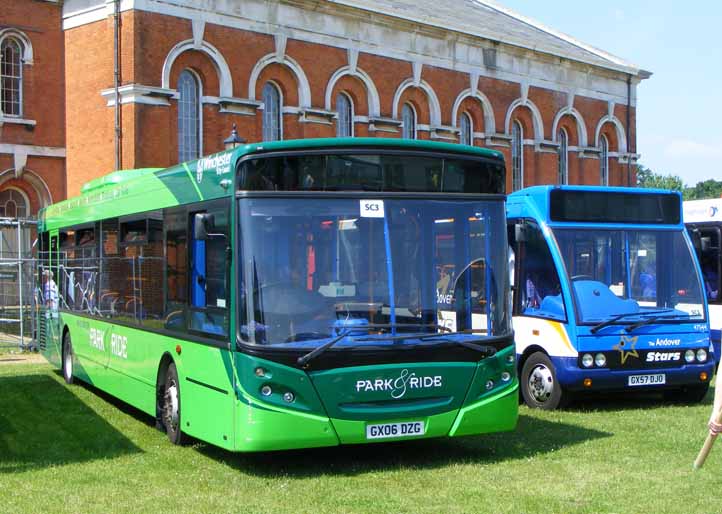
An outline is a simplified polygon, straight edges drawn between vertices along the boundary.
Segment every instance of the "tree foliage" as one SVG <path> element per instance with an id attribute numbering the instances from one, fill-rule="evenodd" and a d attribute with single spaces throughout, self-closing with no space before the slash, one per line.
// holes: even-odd
<path id="1" fill-rule="evenodd" d="M 675 175 L 665 175 L 660 173 L 656 173 L 652 170 L 642 165 L 638 165 L 637 172 L 637 185 L 640 187 L 651 188 L 655 188 L 679 191 L 683 193 L 684 200 L 712 199 L 722 197 L 722 181 L 710 179 L 698 183 L 694 186 L 687 186 L 679 176 Z"/>
<path id="2" fill-rule="evenodd" d="M 665 175 L 653 172 L 652 170 L 641 165 L 639 165 L 637 171 L 637 184 L 639 187 L 665 189 L 670 190 L 683 191 L 685 187 L 683 181 L 679 176 L 673 175 Z"/>
<path id="3" fill-rule="evenodd" d="M 709 179 L 698 183 L 693 187 L 686 187 L 683 194 L 685 200 L 713 199 L 722 197 L 722 181 L 718 181 L 713 179 Z"/>

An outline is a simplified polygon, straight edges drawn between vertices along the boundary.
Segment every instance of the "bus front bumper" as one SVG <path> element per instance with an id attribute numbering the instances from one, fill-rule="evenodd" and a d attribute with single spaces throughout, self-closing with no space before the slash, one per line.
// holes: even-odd
<path id="1" fill-rule="evenodd" d="M 574 358 L 551 358 L 556 368 L 557 379 L 564 388 L 573 391 L 583 391 L 658 390 L 702 385 L 711 381 L 715 364 L 713 359 L 701 364 L 687 364 L 672 368 L 642 369 L 622 370 L 618 369 L 596 368 L 583 369 L 578 366 L 578 360 Z M 643 376 L 655 376 L 655 378 L 637 378 Z"/>

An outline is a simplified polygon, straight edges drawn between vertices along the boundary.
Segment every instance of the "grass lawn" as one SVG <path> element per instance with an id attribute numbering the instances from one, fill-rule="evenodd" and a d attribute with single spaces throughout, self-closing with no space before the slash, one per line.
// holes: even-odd
<path id="1" fill-rule="evenodd" d="M 104 512 L 294 512 L 409 512 L 477 512 L 702 513 L 722 511 L 721 501 L 713 496 L 722 486 L 722 440 L 701 471 L 694 472 L 691 465 L 704 438 L 712 393 L 701 406 L 666 406 L 658 399 L 596 399 L 563 412 L 544 413 L 522 407 L 517 432 L 490 436 L 251 455 L 232 454 L 201 443 L 175 448 L 152 426 L 151 419 L 93 389 L 80 385 L 65 387 L 60 376 L 44 364 L 0 364 L 0 512 Z"/>

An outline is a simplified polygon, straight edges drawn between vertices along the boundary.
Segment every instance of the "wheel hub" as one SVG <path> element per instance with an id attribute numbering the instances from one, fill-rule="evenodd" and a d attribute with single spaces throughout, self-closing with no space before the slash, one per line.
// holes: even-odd
<path id="1" fill-rule="evenodd" d="M 72 367 L 73 363 L 72 355 L 69 349 L 66 347 L 64 354 L 64 359 L 66 378 L 72 377 L 73 371 Z"/>
<path id="2" fill-rule="evenodd" d="M 178 388 L 174 380 L 167 385 L 165 392 L 164 405 L 164 420 L 167 426 L 173 430 L 177 429 L 179 419 L 178 398 Z"/>
<path id="3" fill-rule="evenodd" d="M 551 396 L 554 385 L 554 380 L 550 369 L 542 364 L 538 364 L 531 372 L 528 379 L 528 389 L 534 399 L 540 403 L 545 403 Z"/>

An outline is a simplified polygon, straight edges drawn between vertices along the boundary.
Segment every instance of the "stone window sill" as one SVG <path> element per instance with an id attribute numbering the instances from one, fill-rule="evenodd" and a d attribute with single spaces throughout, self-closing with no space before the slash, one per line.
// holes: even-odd
<path id="1" fill-rule="evenodd" d="M 36 121 L 34 120 L 26 119 L 15 117 L 4 116 L 0 116 L 0 126 L 4 124 L 15 124 L 24 125 L 32 127 L 36 126 Z"/>

